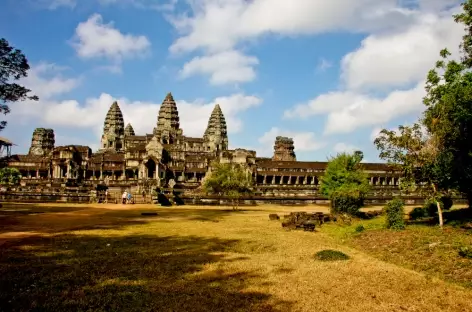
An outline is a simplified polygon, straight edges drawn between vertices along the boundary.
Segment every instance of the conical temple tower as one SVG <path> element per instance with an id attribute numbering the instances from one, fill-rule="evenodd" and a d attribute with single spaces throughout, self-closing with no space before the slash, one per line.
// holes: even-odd
<path id="1" fill-rule="evenodd" d="M 101 150 L 108 150 L 119 151 L 123 150 L 123 141 L 125 133 L 125 129 L 123 115 L 119 106 L 115 100 L 111 106 L 107 114 L 105 119 L 103 132 L 101 140 Z"/>
<path id="2" fill-rule="evenodd" d="M 281 136 L 277 136 L 275 141 L 274 148 L 274 154 L 272 159 L 275 161 L 296 161 L 296 155 L 294 149 L 294 142 L 292 138 L 285 137 Z"/>
<path id="3" fill-rule="evenodd" d="M 135 134 L 135 132 L 131 124 L 129 123 L 128 123 L 124 131 L 124 135 L 127 136 L 134 136 Z"/>
<path id="4" fill-rule="evenodd" d="M 154 130 L 154 135 L 158 137 L 160 142 L 164 144 L 172 144 L 177 141 L 178 137 L 182 135 L 182 131 L 180 128 L 179 117 L 177 107 L 173 97 L 171 93 L 168 93 L 162 103 L 160 108 L 157 122 L 157 126 Z"/>
<path id="5" fill-rule="evenodd" d="M 55 144 L 55 135 L 53 129 L 36 128 L 33 133 L 31 145 L 28 154 L 38 156 L 48 156 L 54 148 Z"/>
<path id="6" fill-rule="evenodd" d="M 227 127 L 224 115 L 219 105 L 220 104 L 216 104 L 212 112 L 208 122 L 208 125 L 203 137 L 207 151 L 220 151 L 228 149 L 228 144 Z"/>

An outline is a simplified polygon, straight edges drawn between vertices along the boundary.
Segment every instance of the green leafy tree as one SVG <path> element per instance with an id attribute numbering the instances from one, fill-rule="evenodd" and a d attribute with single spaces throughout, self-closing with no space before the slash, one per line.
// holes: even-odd
<path id="1" fill-rule="evenodd" d="M 465 29 L 465 34 L 461 43 L 462 55 L 460 60 L 449 59 L 451 55 L 447 49 L 440 51 L 440 59 L 436 64 L 435 68 L 429 71 L 427 78 L 426 90 L 427 94 L 423 101 L 426 106 L 424 117 L 421 121 L 431 135 L 435 138 L 438 151 L 438 158 L 450 161 L 447 172 L 443 172 L 446 176 L 450 188 L 455 188 L 467 196 L 470 208 L 472 205 L 472 102 L 472 0 L 467 0 L 462 3 L 463 12 L 454 16 L 455 21 L 464 25 Z"/>
<path id="2" fill-rule="evenodd" d="M 243 195 L 252 193 L 252 189 L 253 183 L 251 175 L 244 167 L 238 164 L 222 163 L 213 163 L 209 177 L 206 178 L 203 184 L 203 189 L 208 193 L 228 197 L 232 200 L 233 210 L 238 207 L 240 197 Z"/>
<path id="3" fill-rule="evenodd" d="M 329 198 L 331 202 L 331 208 L 333 213 L 347 213 L 354 216 L 362 206 L 364 199 L 370 188 L 367 176 L 363 170 L 361 162 L 363 158 L 363 152 L 357 151 L 351 154 L 347 153 L 341 153 L 329 160 L 327 167 L 321 181 L 321 193 Z"/>
<path id="4" fill-rule="evenodd" d="M 7 40 L 1 38 L 0 41 L 0 113 L 7 114 L 10 112 L 9 103 L 28 99 L 33 100 L 38 100 L 38 97 L 34 95 L 29 95 L 30 90 L 14 82 L 22 78 L 27 77 L 27 71 L 31 69 L 25 56 L 21 51 L 10 46 Z M 6 121 L 0 121 L 0 131 L 4 129 L 7 123 Z"/>
<path id="5" fill-rule="evenodd" d="M 420 193 L 428 199 L 435 202 L 437 207 L 440 226 L 443 226 L 442 210 L 440 204 L 440 200 L 442 196 L 449 194 L 452 178 L 450 173 L 452 161 L 449 157 L 450 155 L 442 153 L 439 148 L 437 138 L 428 134 L 426 129 L 417 123 L 412 126 L 400 126 L 398 131 L 383 129 L 380 133 L 379 137 L 375 139 L 374 143 L 380 152 L 379 158 L 387 161 L 394 169 L 403 173 L 400 182 L 400 186 L 403 191 Z"/>
<path id="6" fill-rule="evenodd" d="M 15 185 L 19 184 L 19 183 L 21 179 L 21 175 L 19 170 L 15 168 L 6 167 L 0 169 L 0 185 L 9 186 Z"/>

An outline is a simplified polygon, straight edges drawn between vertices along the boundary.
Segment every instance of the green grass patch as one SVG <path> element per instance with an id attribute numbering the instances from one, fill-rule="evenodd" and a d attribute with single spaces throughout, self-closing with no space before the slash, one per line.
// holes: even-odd
<path id="1" fill-rule="evenodd" d="M 442 279 L 468 287 L 472 287 L 472 258 L 468 256 L 472 245 L 472 231 L 446 225 L 442 231 L 439 227 L 425 224 L 408 225 L 404 231 L 389 230 L 385 228 L 385 216 L 372 219 L 356 221 L 348 226 L 341 226 L 334 224 L 326 224 L 321 230 L 337 240 L 349 246 L 365 252 L 382 260 L 411 269 Z M 365 229 L 359 232 L 361 226 Z"/>
<path id="2" fill-rule="evenodd" d="M 334 250 L 324 250 L 317 252 L 315 255 L 315 259 L 322 261 L 333 261 L 348 260 L 349 256 L 344 253 L 340 251 Z"/>

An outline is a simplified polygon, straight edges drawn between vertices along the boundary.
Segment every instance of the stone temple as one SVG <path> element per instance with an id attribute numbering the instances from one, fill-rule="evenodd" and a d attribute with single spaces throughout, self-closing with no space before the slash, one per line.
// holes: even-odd
<path id="1" fill-rule="evenodd" d="M 112 103 L 105 117 L 99 151 L 92 152 L 91 147 L 78 145 L 56 146 L 53 129 L 37 128 L 33 134 L 30 148 L 27 155 L 12 155 L 7 159 L 8 166 L 18 168 L 22 174 L 22 185 L 35 185 L 59 183 L 74 183 L 91 189 L 100 184 L 106 184 L 110 187 L 122 190 L 135 188 L 144 181 L 154 181 L 156 186 L 167 187 L 170 180 L 174 181 L 179 189 L 192 190 L 199 187 L 210 169 L 213 161 L 243 164 L 253 176 L 257 193 L 261 196 L 273 197 L 282 196 L 313 196 L 317 194 L 320 178 L 323 174 L 327 163 L 315 161 L 297 161 L 293 139 L 285 137 L 276 137 L 274 144 L 274 153 L 272 158 L 257 157 L 255 151 L 240 149 L 230 150 L 226 122 L 223 111 L 219 105 L 215 106 L 209 118 L 207 127 L 201 138 L 187 137 L 181 127 L 177 105 L 171 93 L 167 93 L 158 112 L 155 128 L 149 134 L 136 134 L 131 124 L 126 124 L 118 102 Z M 365 163 L 364 167 L 368 175 L 370 184 L 383 188 L 397 188 L 399 176 L 391 172 L 386 164 Z"/>

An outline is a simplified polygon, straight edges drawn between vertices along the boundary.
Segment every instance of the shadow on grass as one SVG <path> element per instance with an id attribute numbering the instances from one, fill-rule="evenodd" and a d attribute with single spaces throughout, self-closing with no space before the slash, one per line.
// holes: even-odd
<path id="1" fill-rule="evenodd" d="M 250 210 L 214 209 L 179 209 L 151 207 L 149 208 L 133 209 L 132 205 L 129 209 L 122 209 L 116 210 L 85 207 L 68 207 L 54 206 L 48 207 L 31 204 L 29 205 L 14 205 L 3 211 L 0 210 L 0 234 L 8 232 L 10 233 L 19 232 L 62 233 L 72 231 L 102 229 L 119 229 L 125 226 L 138 225 L 156 221 L 168 221 L 173 222 L 171 219 L 177 218 L 192 221 L 204 221 L 217 222 L 223 218 L 235 214 L 242 214 Z M 144 216 L 140 214 L 144 212 L 157 212 L 158 216 Z"/>
<path id="2" fill-rule="evenodd" d="M 224 268 L 225 263 L 241 259 L 227 258 L 221 253 L 229 250 L 239 241 L 235 240 L 206 239 L 195 237 L 164 237 L 146 236 L 108 237 L 62 235 L 52 238 L 34 237 L 5 244 L 0 251 L 0 310 L 5 311 L 162 311 L 286 311 L 290 309 L 290 303 L 270 300 L 270 295 L 258 292 L 244 291 L 250 282 L 262 277 L 252 272 L 229 272 L 222 269 L 204 270 L 205 266 L 218 263 L 218 268 Z"/>
<path id="3" fill-rule="evenodd" d="M 450 225 L 456 227 L 463 227 L 464 225 L 472 223 L 472 209 L 468 208 L 463 208 L 459 209 L 455 209 L 451 210 L 443 211 L 444 224 Z M 410 218 L 408 224 L 435 226 L 439 225 L 439 218 L 436 211 L 428 213 L 425 211 L 423 207 L 417 207 L 410 212 Z M 415 214 L 418 215 L 412 218 L 411 219 Z M 419 214 L 423 213 L 423 215 Z"/>

